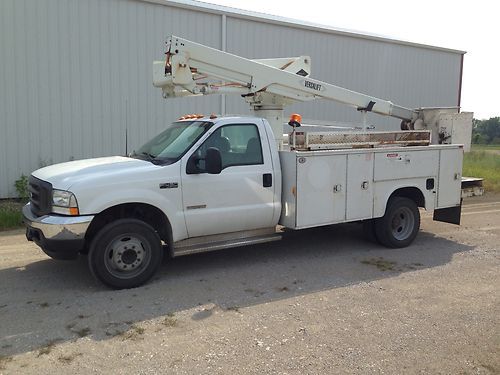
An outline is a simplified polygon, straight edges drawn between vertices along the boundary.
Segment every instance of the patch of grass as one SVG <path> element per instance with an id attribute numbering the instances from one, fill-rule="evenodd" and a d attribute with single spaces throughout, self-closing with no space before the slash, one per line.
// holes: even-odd
<path id="1" fill-rule="evenodd" d="M 168 315 L 167 316 L 163 321 L 162 324 L 167 327 L 176 327 L 178 324 L 177 319 L 172 316 Z"/>
<path id="2" fill-rule="evenodd" d="M 135 341 L 143 338 L 141 336 L 145 333 L 145 329 L 142 327 L 136 325 L 132 325 L 129 330 L 126 331 L 118 335 L 119 336 L 121 337 L 123 341 L 127 340 L 131 340 Z"/>
<path id="3" fill-rule="evenodd" d="M 282 287 L 280 287 L 276 288 L 277 291 L 282 292 L 288 292 L 289 290 L 290 289 L 286 286 Z"/>
<path id="4" fill-rule="evenodd" d="M 240 311 L 240 307 L 235 305 L 236 306 L 229 306 L 224 310 L 229 311 L 233 311 L 238 313 L 242 313 Z"/>
<path id="5" fill-rule="evenodd" d="M 57 343 L 58 341 L 59 343 L 60 339 L 56 339 L 48 342 L 42 347 L 39 350 L 37 357 L 39 357 L 43 355 L 49 355 Z"/>
<path id="6" fill-rule="evenodd" d="M 10 356 L 8 356 L 2 355 L 0 353 L 0 370 L 5 370 L 5 365 L 13 360 L 14 359 Z"/>
<path id="7" fill-rule="evenodd" d="M 18 194 L 19 198 L 20 198 L 26 202 L 29 198 L 28 180 L 28 176 L 22 174 L 19 179 L 15 181 L 14 185 Z"/>
<path id="8" fill-rule="evenodd" d="M 124 331 L 119 329 L 115 329 L 113 330 L 109 330 L 105 331 L 105 335 L 109 337 L 123 336 L 124 332 Z"/>
<path id="9" fill-rule="evenodd" d="M 481 363 L 480 366 L 484 368 L 490 372 L 492 374 L 496 374 L 500 373 L 500 369 L 497 368 L 497 367 L 487 364 Z"/>
<path id="10" fill-rule="evenodd" d="M 425 266 L 421 263 L 399 264 L 394 261 L 390 261 L 380 257 L 376 258 L 373 258 L 361 261 L 362 264 L 372 265 L 376 267 L 381 271 L 392 271 L 403 272 L 407 271 L 416 270 Z"/>
<path id="11" fill-rule="evenodd" d="M 69 364 L 74 361 L 77 357 L 83 355 L 82 353 L 78 352 L 77 353 L 73 353 L 68 355 L 62 355 L 58 357 L 58 360 L 63 363 L 65 364 Z"/>
<path id="12" fill-rule="evenodd" d="M 488 150 L 500 150 L 500 144 L 473 144 L 472 143 L 471 148 L 473 151 Z"/>
<path id="13" fill-rule="evenodd" d="M 145 328 L 137 326 L 133 326 L 135 327 L 132 329 L 136 330 L 134 331 L 140 335 L 144 334 L 145 330 Z"/>
<path id="14" fill-rule="evenodd" d="M 484 187 L 487 192 L 493 192 L 500 193 L 500 153 L 484 151 L 484 149 L 479 151 L 472 151 L 464 155 L 463 176 L 484 178 Z"/>
<path id="15" fill-rule="evenodd" d="M 75 330 L 71 330 L 74 332 L 80 337 L 82 338 L 87 336 L 91 333 L 91 329 L 89 327 L 85 327 L 80 329 Z"/>
<path id="16" fill-rule="evenodd" d="M 21 211 L 24 203 L 16 200 L 0 200 L 0 231 L 5 230 L 17 228 L 22 226 L 22 213 Z"/>
<path id="17" fill-rule="evenodd" d="M 397 262 L 391 261 L 386 260 L 381 257 L 377 258 L 373 258 L 366 260 L 362 260 L 361 263 L 363 264 L 372 265 L 376 267 L 381 271 L 391 271 L 395 269 L 395 264 L 396 266 Z"/>

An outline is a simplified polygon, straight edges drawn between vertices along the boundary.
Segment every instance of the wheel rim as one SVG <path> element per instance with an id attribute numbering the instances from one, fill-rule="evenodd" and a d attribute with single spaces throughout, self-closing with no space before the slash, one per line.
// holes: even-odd
<path id="1" fill-rule="evenodd" d="M 401 241 L 405 240 L 410 237 L 413 231 L 415 223 L 415 219 L 413 214 L 411 210 L 407 207 L 399 207 L 394 213 L 391 222 L 391 229 L 393 237 L 398 240 Z"/>
<path id="2" fill-rule="evenodd" d="M 128 234 L 122 234 L 114 238 L 107 246 L 104 253 L 105 261 L 105 265 L 108 272 L 114 276 L 121 279 L 129 279 L 137 276 L 142 273 L 151 261 L 151 248 L 147 240 L 143 237 L 133 232 Z"/>

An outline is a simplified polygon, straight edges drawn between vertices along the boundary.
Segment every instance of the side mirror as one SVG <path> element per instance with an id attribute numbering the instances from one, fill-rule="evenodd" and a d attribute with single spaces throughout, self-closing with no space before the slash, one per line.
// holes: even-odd
<path id="1" fill-rule="evenodd" d="M 206 171 L 210 174 L 220 174 L 222 170 L 222 162 L 221 153 L 218 148 L 211 147 L 209 148 L 208 148 L 206 152 L 205 163 Z"/>
<path id="2" fill-rule="evenodd" d="M 186 169 L 186 173 L 189 174 L 199 174 L 201 171 L 199 167 L 198 168 L 198 163 L 200 159 L 200 157 L 195 153 L 188 159 Z"/>

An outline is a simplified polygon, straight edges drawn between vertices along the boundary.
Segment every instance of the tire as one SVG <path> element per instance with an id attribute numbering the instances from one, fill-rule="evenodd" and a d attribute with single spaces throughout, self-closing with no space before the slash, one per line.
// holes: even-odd
<path id="1" fill-rule="evenodd" d="M 119 219 L 103 227 L 94 238 L 91 243 L 88 258 L 89 267 L 92 273 L 98 280 L 111 287 L 117 289 L 134 288 L 146 283 L 156 272 L 162 262 L 163 250 L 160 238 L 151 226 L 137 219 Z"/>
<path id="2" fill-rule="evenodd" d="M 416 203 L 411 199 L 403 197 L 393 197 L 388 202 L 384 216 L 375 220 L 375 235 L 378 241 L 383 245 L 392 248 L 401 248 L 409 246 L 413 241 L 418 233 L 420 226 L 420 214 Z"/>

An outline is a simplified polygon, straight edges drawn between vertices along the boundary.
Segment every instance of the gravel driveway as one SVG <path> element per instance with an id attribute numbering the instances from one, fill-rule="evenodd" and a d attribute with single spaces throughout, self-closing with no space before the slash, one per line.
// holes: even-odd
<path id="1" fill-rule="evenodd" d="M 26 242 L 22 230 L 0 233 L 0 374 L 29 373 L 38 374 L 111 372 L 129 374 L 145 373 L 218 374 L 266 373 L 275 374 L 383 374 L 500 374 L 500 196 L 468 199 L 463 210 L 463 226 L 435 223 L 428 214 L 423 213 L 422 230 L 414 244 L 406 249 L 390 250 L 363 240 L 358 224 L 341 225 L 289 233 L 279 242 L 167 260 L 156 278 L 145 287 L 114 292 L 94 281 L 87 269 L 85 258 L 72 262 L 54 261 L 45 256 L 34 244 Z"/>

